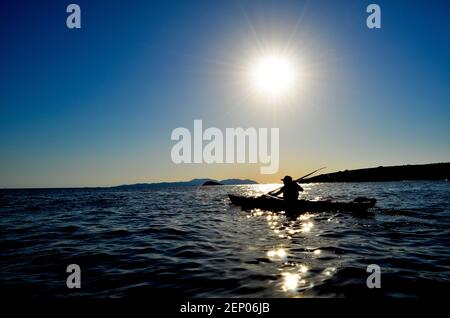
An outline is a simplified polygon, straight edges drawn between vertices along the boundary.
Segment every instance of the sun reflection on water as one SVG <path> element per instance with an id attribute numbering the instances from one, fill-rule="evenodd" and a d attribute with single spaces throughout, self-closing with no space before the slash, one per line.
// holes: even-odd
<path id="1" fill-rule="evenodd" d="M 305 288 L 307 284 L 307 281 L 298 273 L 283 272 L 282 275 L 283 280 L 282 281 L 281 289 L 285 292 L 293 293 L 297 293 L 301 291 L 300 290 Z M 312 287 L 312 284 L 309 285 Z"/>
<path id="2" fill-rule="evenodd" d="M 308 213 L 306 213 L 301 215 L 296 219 L 300 221 L 304 221 L 308 220 L 314 216 L 315 215 Z"/>
<path id="3" fill-rule="evenodd" d="M 301 278 L 299 274 L 288 273 L 284 273 L 282 274 L 284 278 L 282 287 L 283 291 L 297 291 L 299 283 L 299 281 Z"/>
<path id="4" fill-rule="evenodd" d="M 262 222 L 266 223 L 272 234 L 274 234 L 275 240 L 280 240 L 276 245 L 271 247 L 265 252 L 268 259 L 273 262 L 277 262 L 278 271 L 281 274 L 278 286 L 279 290 L 288 297 L 302 297 L 307 290 L 314 288 L 316 281 L 328 280 L 336 274 L 337 269 L 333 267 L 321 268 L 317 262 L 321 260 L 322 252 L 317 241 L 316 237 L 320 237 L 321 230 L 314 229 L 320 220 L 329 221 L 334 220 L 335 215 L 323 219 L 323 214 L 309 212 L 298 215 L 293 215 L 288 213 L 267 211 L 266 210 L 254 209 L 249 213 L 251 217 L 259 218 Z M 315 248 L 305 248 L 304 253 L 300 250 L 298 253 L 294 250 L 290 252 L 287 244 L 297 244 L 300 242 L 303 246 L 311 244 Z M 262 192 L 271 190 L 278 185 L 266 185 Z M 261 187 L 257 189 L 261 192 Z"/>
<path id="5" fill-rule="evenodd" d="M 267 254 L 268 257 L 271 258 L 276 258 L 285 259 L 287 255 L 286 251 L 282 248 L 278 248 L 278 249 L 268 251 Z"/>
<path id="6" fill-rule="evenodd" d="M 311 222 L 306 222 L 308 223 L 303 223 L 302 226 L 301 232 L 305 233 L 310 232 L 312 228 L 315 225 Z"/>
<path id="7" fill-rule="evenodd" d="M 304 273 L 305 273 L 309 270 L 308 269 L 305 265 L 301 264 L 300 266 L 299 264 L 299 272 Z"/>

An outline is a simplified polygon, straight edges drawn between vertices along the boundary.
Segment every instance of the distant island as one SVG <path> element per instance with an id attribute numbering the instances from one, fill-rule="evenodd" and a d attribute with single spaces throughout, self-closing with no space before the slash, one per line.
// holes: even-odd
<path id="1" fill-rule="evenodd" d="M 376 168 L 371 168 L 352 170 L 348 170 L 325 174 L 323 174 L 303 180 L 304 183 L 325 182 L 367 182 L 390 181 L 419 180 L 446 180 L 450 179 L 450 163 L 435 163 L 433 164 L 409 165 L 384 167 L 380 166 Z"/>
<path id="2" fill-rule="evenodd" d="M 204 178 L 206 179 L 193 179 L 189 181 L 171 182 L 149 183 L 141 183 L 126 185 L 120 185 L 111 188 L 128 189 L 142 189 L 150 188 L 173 187 L 195 186 L 210 185 L 237 185 L 254 184 L 258 184 L 256 181 L 248 179 L 227 179 L 219 181 L 219 180 Z"/>
<path id="3" fill-rule="evenodd" d="M 207 181 L 203 183 L 202 186 L 212 186 L 223 185 L 222 183 L 215 181 Z"/>

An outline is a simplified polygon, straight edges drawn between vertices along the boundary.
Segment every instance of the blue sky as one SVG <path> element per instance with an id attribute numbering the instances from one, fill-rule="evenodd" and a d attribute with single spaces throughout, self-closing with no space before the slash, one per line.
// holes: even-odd
<path id="1" fill-rule="evenodd" d="M 0 187 L 35 187 L 102 186 L 139 182 L 182 180 L 198 177 L 226 178 L 231 177 L 251 178 L 263 182 L 277 181 L 284 174 L 300 175 L 321 166 L 327 166 L 329 171 L 384 165 L 450 161 L 450 5 L 444 1 L 191 1 L 75 1 L 82 10 L 82 29 L 67 30 L 65 9 L 69 1 L 2 1 L 0 5 L 0 150 Z M 171 131 L 178 127 L 193 128 L 193 119 L 202 119 L 205 127 L 280 127 L 280 169 L 277 175 L 259 175 L 259 165 L 242 164 L 212 165 L 174 165 L 169 154 L 174 142 L 170 140 Z M 248 96 L 239 72 L 261 46 L 265 48 L 288 47 L 308 70 L 296 98 L 271 110 Z M 382 29 L 370 31 L 366 26 L 366 5 L 377 2 L 382 8 Z"/>

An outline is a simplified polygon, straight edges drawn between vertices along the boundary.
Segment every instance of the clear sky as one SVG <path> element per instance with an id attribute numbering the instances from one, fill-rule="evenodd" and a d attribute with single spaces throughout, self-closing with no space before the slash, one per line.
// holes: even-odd
<path id="1" fill-rule="evenodd" d="M 246 1 L 242 0 L 212 1 L 71 1 L 81 6 L 82 29 L 68 30 L 66 23 L 68 1 L 8 1 L 0 3 L 0 187 L 37 187 L 104 186 L 128 183 L 185 180 L 198 177 L 225 178 L 250 178 L 262 182 L 274 182 L 287 173 L 297 177 L 323 165 L 328 171 L 376 166 L 450 161 L 450 6 L 448 1 L 282 1 Z M 280 127 L 280 171 L 273 175 L 260 175 L 259 164 L 173 164 L 169 153 L 175 142 L 170 140 L 171 131 L 179 126 L 193 129 L 193 119 L 202 119 L 204 127 Z M 263 51 L 283 50 L 292 56 L 301 75 L 294 95 L 272 107 L 253 94 L 243 79 L 243 69 Z M 366 5 L 377 2 L 382 8 L 382 29 L 370 31 L 366 26 Z"/>

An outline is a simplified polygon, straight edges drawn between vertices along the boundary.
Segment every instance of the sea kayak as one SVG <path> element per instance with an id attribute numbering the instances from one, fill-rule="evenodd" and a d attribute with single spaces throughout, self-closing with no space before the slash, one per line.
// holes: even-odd
<path id="1" fill-rule="evenodd" d="M 244 210 L 260 209 L 264 210 L 275 211 L 298 212 L 353 212 L 362 213 L 367 212 L 368 209 L 374 207 L 376 203 L 376 199 L 370 198 L 365 198 L 361 197 L 349 202 L 323 201 L 299 200 L 292 203 L 287 203 L 281 199 L 268 196 L 250 197 L 228 194 L 232 204 L 239 206 Z"/>

